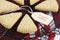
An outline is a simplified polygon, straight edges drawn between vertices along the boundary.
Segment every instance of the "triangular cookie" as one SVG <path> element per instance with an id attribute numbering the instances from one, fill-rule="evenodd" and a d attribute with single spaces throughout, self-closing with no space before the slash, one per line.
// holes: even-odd
<path id="1" fill-rule="evenodd" d="M 30 0 L 30 5 L 32 5 L 41 0 Z"/>
<path id="2" fill-rule="evenodd" d="M 3 12 L 7 12 L 14 11 L 20 9 L 18 5 L 17 7 L 17 5 L 7 1 L 0 1 L 0 13 Z"/>
<path id="3" fill-rule="evenodd" d="M 36 26 L 32 20 L 29 16 L 30 15 L 26 14 L 19 25 L 17 29 L 18 32 L 24 33 L 28 33 L 35 32 L 37 30 Z"/>
<path id="4" fill-rule="evenodd" d="M 58 4 L 56 0 L 47 0 L 41 3 L 36 6 L 35 5 L 35 9 L 43 11 L 48 11 L 57 12 L 58 10 Z"/>
<path id="5" fill-rule="evenodd" d="M 20 12 L 16 12 L 18 13 L 12 13 L 0 16 L 0 22 L 5 28 L 10 29 L 15 23 L 22 15 L 22 13 Z"/>
<path id="6" fill-rule="evenodd" d="M 12 0 L 22 5 L 24 5 L 24 0 Z"/>

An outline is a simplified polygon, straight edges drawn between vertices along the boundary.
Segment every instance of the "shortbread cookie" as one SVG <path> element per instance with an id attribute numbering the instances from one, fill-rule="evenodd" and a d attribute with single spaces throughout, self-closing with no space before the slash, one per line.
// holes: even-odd
<path id="1" fill-rule="evenodd" d="M 12 13 L 0 16 L 0 22 L 5 28 L 10 29 L 15 23 L 22 15 L 22 13 L 20 12 L 16 12 L 18 13 Z"/>
<path id="2" fill-rule="evenodd" d="M 29 16 L 30 15 L 26 14 L 19 25 L 17 29 L 17 32 L 26 33 L 31 33 L 37 31 L 37 27 L 36 26 L 32 20 Z"/>
<path id="3" fill-rule="evenodd" d="M 24 5 L 24 0 L 12 0 L 22 5 Z M 32 5 L 41 0 L 30 0 L 30 5 Z M 27 3 L 28 3 L 28 2 L 27 1 Z"/>
<path id="4" fill-rule="evenodd" d="M 56 0 L 47 0 L 41 3 L 36 6 L 35 5 L 35 9 L 43 11 L 47 11 L 58 12 L 58 4 Z"/>
<path id="5" fill-rule="evenodd" d="M 17 5 L 7 1 L 0 1 L 0 13 L 4 12 L 8 12 L 18 10 L 20 9 L 18 5 L 17 7 Z"/>

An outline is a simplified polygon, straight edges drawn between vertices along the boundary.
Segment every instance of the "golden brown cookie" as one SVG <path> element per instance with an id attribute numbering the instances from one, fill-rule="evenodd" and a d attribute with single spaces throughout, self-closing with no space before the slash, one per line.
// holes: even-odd
<path id="1" fill-rule="evenodd" d="M 33 21 L 29 16 L 30 15 L 26 14 L 19 25 L 17 29 L 18 32 L 25 33 L 31 33 L 37 31 L 37 28 Z"/>
<path id="2" fill-rule="evenodd" d="M 35 9 L 43 11 L 49 11 L 54 12 L 58 12 L 58 4 L 56 0 L 47 0 L 41 3 L 36 6 L 35 5 Z"/>
<path id="3" fill-rule="evenodd" d="M 12 13 L 0 16 L 0 22 L 5 28 L 10 29 L 15 23 L 22 15 L 22 13 L 20 12 L 15 12 L 17 13 Z"/>
<path id="4" fill-rule="evenodd" d="M 20 9 L 18 5 L 17 7 L 17 5 L 7 1 L 0 1 L 0 13 L 5 12 L 9 12 L 13 11 L 18 10 Z"/>

